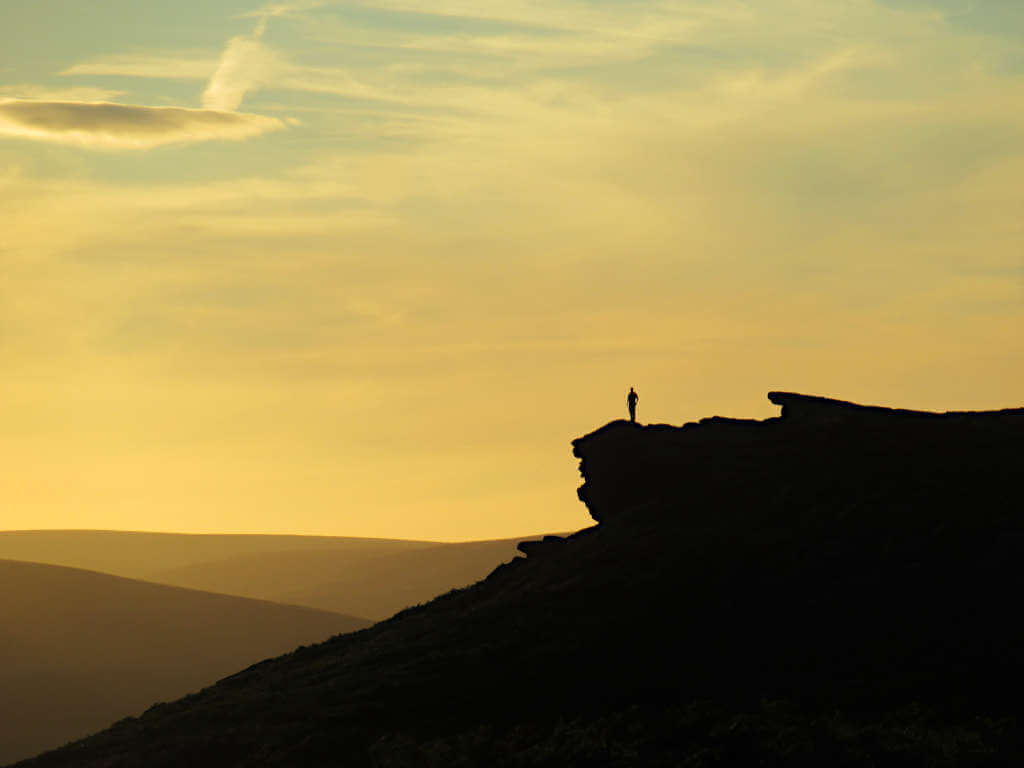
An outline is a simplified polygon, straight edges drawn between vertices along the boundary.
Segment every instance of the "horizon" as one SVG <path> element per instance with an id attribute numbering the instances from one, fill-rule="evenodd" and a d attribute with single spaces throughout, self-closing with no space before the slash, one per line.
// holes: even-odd
<path id="1" fill-rule="evenodd" d="M 84 5 L 52 0 L 9 0 L 0 11 L 0 264 L 0 351 L 5 363 L 0 454 L 6 470 L 0 526 L 16 530 L 95 530 L 477 541 L 588 527 L 571 440 L 626 414 L 625 392 L 636 386 L 639 422 L 681 424 L 712 415 L 761 419 L 778 413 L 764 393 L 781 388 L 885 406 L 939 411 L 1017 408 L 1024 390 L 1024 62 L 1024 6 L 927 0 L 858 0 L 836 5 L 793 0 L 590 2 L 583 0 L 418 3 L 411 0 L 230 0 Z"/>
<path id="2" fill-rule="evenodd" d="M 294 538 L 340 539 L 356 539 L 364 541 L 398 542 L 438 544 L 482 543 L 500 541 L 507 541 L 539 535 L 568 535 L 571 531 L 540 531 L 512 536 L 484 539 L 446 540 L 402 538 L 390 538 L 371 536 L 356 536 L 284 533 L 269 531 L 255 532 L 235 531 L 208 533 L 210 532 L 123 529 L 57 528 L 37 528 L 35 529 L 0 529 L 0 534 L 78 533 L 133 534 L 180 536 L 216 536 Z"/>

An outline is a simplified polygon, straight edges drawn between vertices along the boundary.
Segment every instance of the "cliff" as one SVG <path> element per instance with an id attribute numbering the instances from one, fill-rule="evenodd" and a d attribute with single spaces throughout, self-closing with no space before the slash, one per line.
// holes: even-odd
<path id="1" fill-rule="evenodd" d="M 1024 513 L 1019 499 L 1024 411 L 942 414 L 887 410 L 792 394 L 772 393 L 784 415 L 760 422 L 715 418 L 679 427 L 614 422 L 572 443 L 585 481 L 579 494 L 600 524 L 565 538 L 551 537 L 519 547 L 529 556 L 510 561 L 482 581 L 374 626 L 249 668 L 191 697 L 159 707 L 88 739 L 25 764 L 34 766 L 309 765 L 389 766 L 660 765 L 998 765 L 1019 761 L 1024 741 L 1017 690 L 1024 681 L 1024 623 L 1015 607 L 1024 584 Z"/>
<path id="2" fill-rule="evenodd" d="M 953 498 L 944 496 L 939 487 L 945 485 L 953 495 L 983 493 L 1009 481 L 1024 434 L 1024 409 L 939 413 L 866 406 L 828 398 L 772 391 L 768 399 L 782 408 L 781 417 L 759 421 L 713 417 L 679 427 L 615 421 L 571 443 L 585 481 L 577 493 L 597 522 L 614 521 L 650 509 L 676 509 L 675 515 L 703 518 L 726 507 L 757 515 L 758 509 L 784 520 L 787 514 L 815 509 L 826 514 L 871 500 L 875 513 L 897 504 L 928 505 L 936 515 L 952 505 Z M 789 511 L 777 508 L 781 495 L 789 497 Z M 893 524 L 906 523 L 906 517 L 897 516 Z M 804 490 L 812 497 L 799 498 Z"/>

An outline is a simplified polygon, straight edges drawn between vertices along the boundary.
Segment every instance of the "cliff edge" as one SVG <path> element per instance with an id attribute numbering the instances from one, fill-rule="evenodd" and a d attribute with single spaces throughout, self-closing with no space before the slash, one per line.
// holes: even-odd
<path id="1" fill-rule="evenodd" d="M 953 485 L 954 496 L 970 488 L 970 494 L 983 493 L 986 487 L 1005 482 L 1024 440 L 1024 408 L 995 411 L 939 413 L 861 405 L 839 400 L 787 392 L 769 392 L 768 400 L 783 407 L 779 417 L 759 421 L 712 417 L 678 427 L 615 421 L 571 443 L 585 481 L 577 493 L 597 522 L 613 522 L 651 508 L 674 507 L 678 515 L 706 515 L 723 506 L 749 505 L 773 509 L 780 493 L 791 495 L 815 487 L 814 498 L 790 501 L 820 509 L 824 501 L 842 507 L 872 499 L 881 507 L 916 497 L 918 503 L 932 505 L 936 514 L 952 500 L 937 494 L 939 484 Z M 919 484 L 928 477 L 935 481 L 928 487 Z"/>

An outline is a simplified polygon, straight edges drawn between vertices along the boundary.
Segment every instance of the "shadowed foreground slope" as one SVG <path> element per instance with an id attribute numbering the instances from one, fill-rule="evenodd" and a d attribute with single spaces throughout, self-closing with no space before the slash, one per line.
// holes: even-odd
<path id="1" fill-rule="evenodd" d="M 1023 583 L 1024 519 L 1019 498 L 1024 411 L 940 415 L 861 408 L 824 399 L 773 393 L 785 416 L 760 422 L 714 418 L 680 428 L 614 422 L 573 443 L 586 481 L 579 494 L 600 524 L 570 537 L 523 545 L 529 556 L 501 567 L 480 583 L 357 633 L 256 665 L 210 688 L 30 763 L 34 766 L 309 765 L 383 766 L 568 765 L 1001 765 L 1020 756 L 1019 691 L 1024 679 L 1024 624 L 1017 606 Z"/>
<path id="2" fill-rule="evenodd" d="M 72 568 L 0 560 L 0 719 L 0 763 L 54 747 L 141 711 L 155 701 L 177 698 L 257 660 L 369 625 L 368 621 L 334 613 L 145 583 Z"/>

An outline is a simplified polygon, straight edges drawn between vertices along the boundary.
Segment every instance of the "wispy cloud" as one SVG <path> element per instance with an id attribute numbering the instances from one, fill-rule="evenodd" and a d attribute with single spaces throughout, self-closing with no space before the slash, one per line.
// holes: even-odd
<path id="1" fill-rule="evenodd" d="M 283 62 L 278 55 L 261 41 L 264 24 L 262 20 L 253 34 L 234 37 L 229 42 L 202 96 L 203 106 L 208 109 L 233 110 L 238 108 L 247 92 L 268 82 L 273 74 L 282 67 Z"/>
<path id="2" fill-rule="evenodd" d="M 282 128 L 284 124 L 275 118 L 243 113 L 168 107 L 125 105 L 105 102 L 8 100 L 0 103 L 0 134 L 17 137 L 94 147 L 125 148 L 149 148 L 165 144 L 226 139 L 243 139 Z"/>
<path id="3" fill-rule="evenodd" d="M 211 58 L 204 52 L 183 50 L 141 54 L 117 54 L 98 56 L 73 65 L 63 70 L 60 74 L 72 76 L 98 75 L 103 76 L 126 76 L 178 80 L 207 80 L 218 66 L 218 59 Z"/>
<path id="4" fill-rule="evenodd" d="M 84 86 L 77 87 L 55 88 L 30 84 L 17 84 L 19 85 L 0 86 L 0 101 L 14 99 L 54 101 L 105 102 L 121 95 L 122 91 Z"/>
<path id="5" fill-rule="evenodd" d="M 315 9 L 320 8 L 328 4 L 327 0 L 295 0 L 292 2 L 280 2 L 268 4 L 256 10 L 243 14 L 243 17 L 257 18 L 263 20 L 273 17 L 278 17 Z"/>
<path id="6" fill-rule="evenodd" d="M 237 36 L 230 39 L 203 94 L 202 102 L 206 109 L 233 110 L 239 107 L 247 92 L 271 82 L 290 67 L 284 59 L 264 43 L 262 39 L 270 19 L 319 7 L 325 4 L 319 0 L 309 0 L 308 2 L 274 3 L 244 15 L 258 19 L 255 29 L 250 34 Z"/>
<path id="7" fill-rule="evenodd" d="M 323 5 L 319 0 L 272 4 L 244 16 L 258 18 L 253 32 L 231 38 L 217 61 L 189 54 L 182 57 L 124 55 L 103 57 L 65 68 L 63 75 L 120 75 L 177 79 L 210 79 L 202 95 L 202 109 L 115 104 L 108 100 L 120 92 L 84 87 L 54 91 L 30 86 L 0 90 L 0 114 L 0 134 L 49 141 L 97 147 L 148 148 L 165 144 L 223 139 L 243 139 L 285 127 L 286 122 L 276 118 L 237 112 L 247 92 L 274 80 L 291 67 L 283 58 L 261 41 L 269 19 Z"/>

